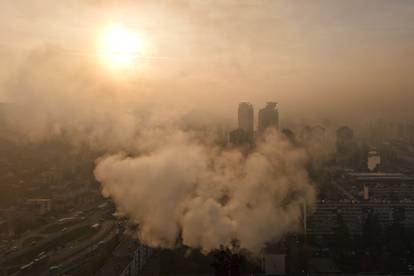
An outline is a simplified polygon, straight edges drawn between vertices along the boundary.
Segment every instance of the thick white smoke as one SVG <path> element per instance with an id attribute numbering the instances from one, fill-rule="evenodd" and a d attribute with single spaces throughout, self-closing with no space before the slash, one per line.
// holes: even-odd
<path id="1" fill-rule="evenodd" d="M 112 198 L 120 209 L 139 225 L 137 236 L 140 240 L 152 246 L 173 247 L 179 241 L 188 246 L 208 252 L 221 246 L 230 246 L 236 239 L 241 247 L 257 253 L 267 242 L 280 238 L 285 232 L 299 230 L 302 206 L 312 204 L 315 196 L 313 187 L 309 182 L 306 170 L 307 154 L 302 150 L 294 147 L 277 133 L 271 132 L 252 149 L 247 151 L 218 146 L 213 142 L 215 136 L 211 122 L 200 120 L 189 111 L 197 110 L 197 105 L 191 103 L 192 99 L 197 98 L 197 90 L 190 95 L 169 87 L 161 87 L 149 95 L 144 87 L 138 88 L 123 81 L 113 80 L 93 70 L 81 63 L 75 63 L 64 58 L 53 48 L 44 48 L 33 53 L 18 73 L 11 79 L 7 88 L 16 107 L 8 119 L 22 135 L 35 141 L 57 136 L 66 138 L 76 145 L 87 145 L 107 154 L 96 160 L 95 177 L 102 185 L 104 195 Z M 230 101 L 224 94 L 216 92 L 215 97 L 221 102 Z M 205 106 L 213 115 L 216 111 L 216 106 Z M 210 116 L 199 116 L 204 119 Z"/>
<path id="2" fill-rule="evenodd" d="M 99 159 L 95 170 L 96 179 L 102 183 L 104 194 L 113 198 L 121 210 L 139 224 L 139 239 L 152 246 L 173 247 L 181 234 L 183 244 L 193 248 L 200 248 L 205 252 L 224 246 L 231 246 L 232 241 L 237 240 L 242 247 L 256 253 L 268 242 L 277 239 L 287 231 L 296 230 L 300 223 L 301 213 L 304 204 L 311 205 L 314 199 L 314 191 L 308 180 L 304 167 L 306 159 L 303 151 L 294 148 L 276 133 L 269 133 L 265 140 L 260 142 L 252 153 L 243 154 L 239 150 L 221 149 L 199 143 L 188 134 L 177 131 L 164 143 L 157 146 L 148 154 L 133 156 L 128 156 L 124 153 L 106 156 Z"/>

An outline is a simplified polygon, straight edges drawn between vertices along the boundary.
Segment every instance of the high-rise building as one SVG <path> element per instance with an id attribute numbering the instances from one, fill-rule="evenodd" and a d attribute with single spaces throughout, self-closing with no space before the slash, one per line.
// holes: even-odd
<path id="1" fill-rule="evenodd" d="M 262 109 L 259 112 L 258 125 L 258 129 L 260 133 L 264 132 L 266 129 L 271 128 L 279 129 L 279 116 L 277 108 L 276 110 L 277 103 L 275 102 L 268 102 L 266 106 Z"/>
<path id="2" fill-rule="evenodd" d="M 353 137 L 354 135 L 353 130 L 346 126 L 345 126 L 338 128 L 336 132 L 337 140 L 337 152 L 342 152 L 340 153 L 348 152 L 350 151 L 353 145 Z"/>
<path id="3" fill-rule="evenodd" d="M 238 123 L 239 129 L 243 129 L 249 136 L 250 140 L 251 139 L 253 138 L 254 128 L 254 113 L 252 104 L 251 104 L 247 102 L 242 102 L 239 104 L 238 111 Z"/>

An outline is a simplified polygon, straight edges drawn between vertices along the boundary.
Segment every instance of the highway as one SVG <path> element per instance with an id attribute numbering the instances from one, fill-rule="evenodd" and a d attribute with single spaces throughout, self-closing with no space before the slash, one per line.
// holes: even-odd
<path id="1" fill-rule="evenodd" d="M 117 228 L 114 220 L 102 219 L 112 211 L 108 208 L 96 208 L 89 212 L 84 209 L 83 213 L 86 213 L 83 218 L 77 218 L 74 223 L 64 229 L 58 228 L 56 232 L 48 234 L 46 230 L 54 225 L 58 225 L 61 218 L 55 220 L 49 224 L 36 229 L 29 234 L 16 241 L 15 245 L 22 249 L 3 257 L 0 263 L 0 267 L 7 267 L 13 271 L 17 271 L 12 275 L 29 275 L 32 273 L 22 273 L 18 270 L 22 265 L 30 263 L 41 252 L 46 252 L 49 257 L 48 263 L 44 268 L 44 273 L 39 272 L 36 268 L 36 275 L 49 275 L 49 266 L 59 266 L 62 270 L 70 267 L 86 254 L 96 247 L 99 242 L 104 242 L 114 237 L 117 233 Z M 30 246 L 24 245 L 25 241 L 33 237 L 41 237 L 43 238 L 34 245 Z M 93 225 L 98 225 L 95 230 L 90 227 Z M 74 212 L 73 217 L 80 211 Z M 77 237 L 77 233 L 80 233 L 81 237 Z"/>

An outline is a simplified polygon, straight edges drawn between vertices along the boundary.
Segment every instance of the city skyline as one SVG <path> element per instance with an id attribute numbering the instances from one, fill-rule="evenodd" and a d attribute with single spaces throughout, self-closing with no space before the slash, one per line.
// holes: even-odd
<path id="1" fill-rule="evenodd" d="M 353 275 L 414 275 L 414 78 L 414 1 L 406 0 L 167 0 L 163 1 L 143 0 L 0 0 L 0 275 L 135 276 L 268 276 Z"/>

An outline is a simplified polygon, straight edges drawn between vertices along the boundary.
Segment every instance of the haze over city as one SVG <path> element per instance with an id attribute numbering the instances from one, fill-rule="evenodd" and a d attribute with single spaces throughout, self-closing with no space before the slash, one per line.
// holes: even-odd
<path id="1" fill-rule="evenodd" d="M 414 273 L 414 170 L 414 112 L 414 81 L 410 76 L 414 66 L 414 2 L 403 0 L 268 1 L 264 0 L 107 1 L 99 0 L 29 1 L 0 1 L 0 246 L 0 274 L 9 275 L 288 275 L 315 273 Z"/>
<path id="2" fill-rule="evenodd" d="M 155 3 L 151 1 L 68 1 L 2 1 L 1 34 L 2 84 L 6 84 L 22 64 L 30 62 L 27 57 L 36 53 L 43 55 L 41 64 L 27 64 L 47 71 L 52 58 L 57 63 L 52 66 L 81 66 L 86 72 L 77 69 L 78 79 L 92 78 L 92 82 L 104 83 L 102 74 L 107 75 L 109 69 L 110 79 L 126 75 L 106 67 L 96 58 L 100 48 L 99 39 L 104 29 L 114 24 L 121 24 L 137 35 L 142 42 L 134 68 L 128 77 L 128 83 L 133 82 L 134 98 L 167 99 L 176 103 L 188 103 L 191 97 L 195 104 L 212 107 L 228 116 L 234 101 L 247 100 L 260 105 L 274 97 L 281 102 L 286 113 L 300 117 L 316 116 L 357 117 L 368 114 L 383 118 L 385 109 L 394 116 L 410 116 L 408 103 L 412 100 L 413 81 L 409 76 L 413 63 L 410 53 L 413 46 L 412 29 L 414 8 L 411 1 L 315 1 L 206 1 L 163 1 Z M 0 96 L 4 99 L 13 100 L 13 95 L 2 87 Z"/>

